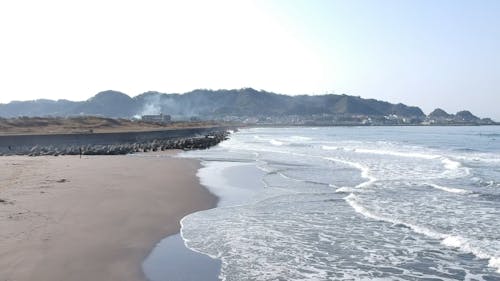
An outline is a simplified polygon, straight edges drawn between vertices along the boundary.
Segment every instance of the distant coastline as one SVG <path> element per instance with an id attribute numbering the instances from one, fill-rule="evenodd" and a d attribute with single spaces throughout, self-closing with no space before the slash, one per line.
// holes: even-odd
<path id="1" fill-rule="evenodd" d="M 137 120 L 120 119 L 90 116 L 64 118 L 60 117 L 28 117 L 4 119 L 0 120 L 0 155 L 27 155 L 32 156 L 55 155 L 116 155 L 152 151 L 161 151 L 169 149 L 204 149 L 215 145 L 226 138 L 229 130 L 248 127 L 307 127 L 311 126 L 320 127 L 351 127 L 360 126 L 364 127 L 401 126 L 494 126 L 500 124 L 489 119 L 480 119 L 469 112 L 464 112 L 454 115 L 450 115 L 441 110 L 436 110 L 437 114 L 432 114 L 423 119 L 414 118 L 380 117 L 354 116 L 344 117 L 322 115 L 304 119 L 297 117 L 291 119 L 253 118 L 248 118 L 238 121 L 224 122 L 195 120 L 179 122 L 148 122 Z"/>
<path id="2" fill-rule="evenodd" d="M 472 126 L 500 126 L 499 121 L 494 123 L 485 124 L 467 123 L 445 124 L 361 124 L 363 123 L 355 124 L 323 124 L 319 123 L 301 124 L 270 124 L 260 123 L 250 125 L 246 124 L 240 127 L 274 127 L 278 128 L 287 127 L 456 127 L 465 126 L 463 127 Z"/>

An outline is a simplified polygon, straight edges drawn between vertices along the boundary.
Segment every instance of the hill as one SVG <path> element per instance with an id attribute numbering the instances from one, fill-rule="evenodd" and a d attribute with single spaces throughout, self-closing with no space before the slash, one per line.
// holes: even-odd
<path id="1" fill-rule="evenodd" d="M 452 114 L 448 114 L 447 112 L 440 108 L 437 108 L 428 115 L 428 117 L 438 119 L 444 119 L 453 118 L 453 116 Z"/>
<path id="2" fill-rule="evenodd" d="M 426 116 L 420 108 L 401 104 L 393 104 L 388 102 L 345 95 L 324 95 L 310 96 L 306 95 L 296 96 L 289 96 L 249 88 L 230 90 L 196 90 L 183 94 L 167 94 L 156 92 L 147 92 L 132 98 L 123 93 L 115 91 L 104 91 L 85 101 L 78 102 L 65 100 L 59 100 L 55 101 L 43 99 L 31 101 L 16 101 L 6 104 L 0 104 L 0 117 L 39 116 L 62 116 L 93 115 L 105 117 L 128 118 L 139 115 L 165 113 L 181 119 L 195 116 L 203 119 L 218 118 L 226 116 L 250 117 L 255 116 L 284 116 L 295 115 L 302 116 L 326 114 L 330 115 L 351 116 L 355 115 L 374 116 L 398 115 L 404 117 L 414 117 L 421 118 Z"/>

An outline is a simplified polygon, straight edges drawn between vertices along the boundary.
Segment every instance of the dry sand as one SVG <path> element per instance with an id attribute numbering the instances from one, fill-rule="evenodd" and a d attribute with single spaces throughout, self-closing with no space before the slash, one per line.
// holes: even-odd
<path id="1" fill-rule="evenodd" d="M 142 261 L 159 241 L 166 236 L 178 232 L 180 218 L 195 211 L 213 207 L 217 199 L 200 185 L 195 174 L 199 166 L 198 161 L 166 157 L 153 157 L 150 153 L 147 157 L 137 156 L 96 156 L 79 158 L 78 156 L 50 157 L 0 157 L 0 281 L 13 281 L 36 280 L 40 281 L 107 280 L 145 280 L 141 268 Z"/>

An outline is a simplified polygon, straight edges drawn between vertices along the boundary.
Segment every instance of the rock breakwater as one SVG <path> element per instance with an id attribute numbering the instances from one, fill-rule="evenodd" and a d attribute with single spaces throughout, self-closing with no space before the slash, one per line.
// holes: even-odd
<path id="1" fill-rule="evenodd" d="M 229 134 L 227 129 L 214 128 L 210 129 L 203 128 L 199 130 L 192 130 L 179 134 L 179 131 L 175 130 L 163 134 L 156 132 L 153 134 L 143 134 L 131 133 L 134 137 L 128 136 L 127 133 L 116 134 L 117 138 L 114 141 L 112 136 L 106 135 L 102 141 L 97 141 L 96 134 L 89 134 L 87 139 L 84 135 L 79 135 L 77 143 L 68 138 L 53 136 L 48 137 L 51 141 L 46 140 L 37 142 L 40 136 L 35 137 L 32 142 L 23 138 L 29 138 L 30 136 L 7 136 L 0 137 L 0 155 L 4 156 L 11 155 L 19 155 L 40 156 L 51 155 L 55 156 L 64 155 L 122 155 L 140 152 L 157 151 L 162 151 L 170 149 L 181 149 L 185 150 L 200 149 L 206 149 L 216 145 L 227 138 Z M 19 142 L 14 142 L 18 137 Z M 4 137 L 11 137 L 8 140 Z"/>

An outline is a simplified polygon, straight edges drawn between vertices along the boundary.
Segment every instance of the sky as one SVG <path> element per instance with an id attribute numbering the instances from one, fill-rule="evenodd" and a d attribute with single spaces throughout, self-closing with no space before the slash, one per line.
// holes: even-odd
<path id="1" fill-rule="evenodd" d="M 95 0 L 79 1 L 57 0 L 0 1 L 0 102 L 5 103 L 13 100 L 54 99 L 85 100 L 101 91 L 113 89 L 134 96 L 150 90 L 168 93 L 182 93 L 197 89 L 229 89 L 249 87 L 290 95 L 307 94 L 313 95 L 329 93 L 352 95 L 420 106 L 427 114 L 437 106 L 451 113 L 467 108 L 479 116 L 500 119 L 500 0 L 343 0 L 205 0 L 161 1 Z"/>

